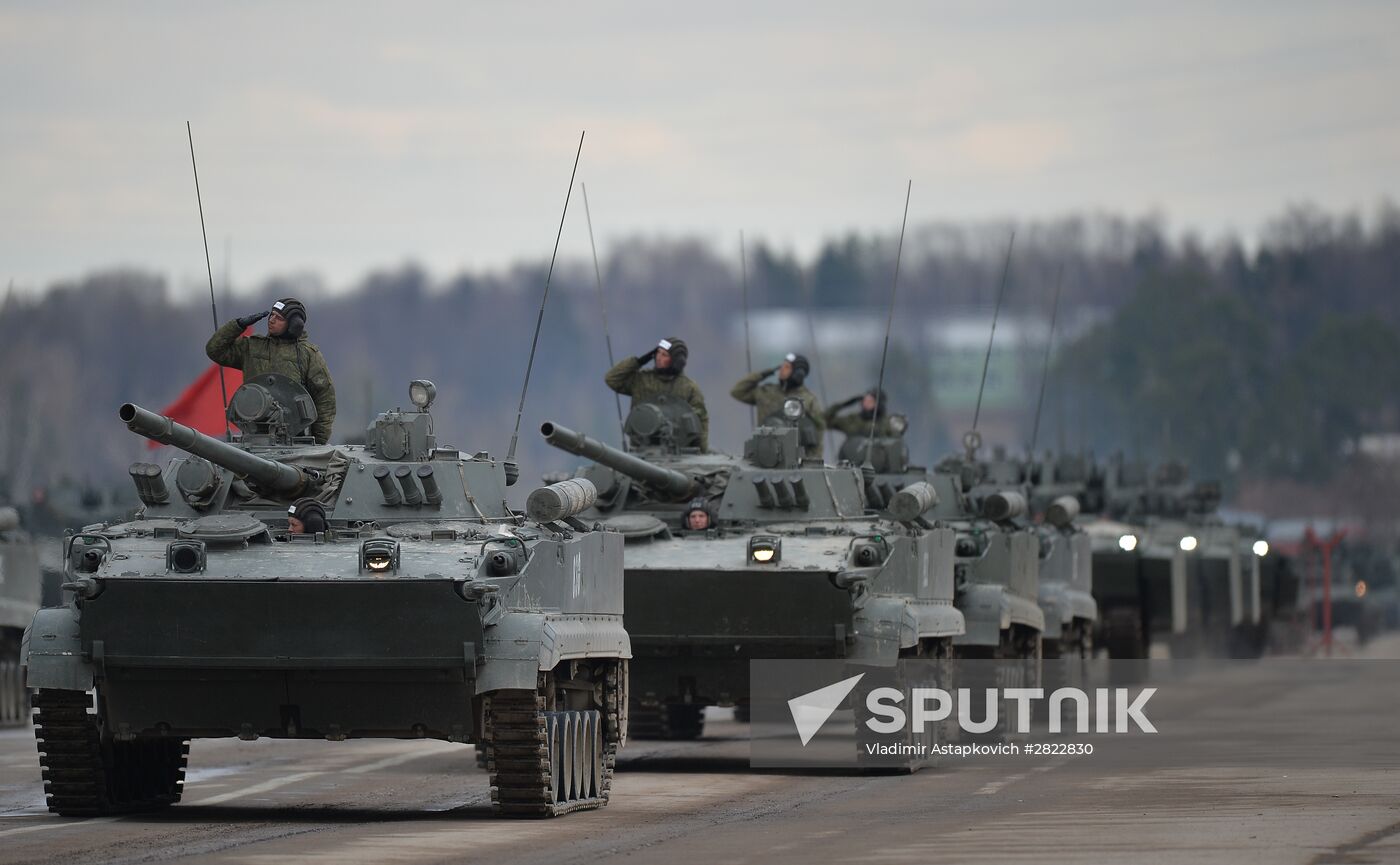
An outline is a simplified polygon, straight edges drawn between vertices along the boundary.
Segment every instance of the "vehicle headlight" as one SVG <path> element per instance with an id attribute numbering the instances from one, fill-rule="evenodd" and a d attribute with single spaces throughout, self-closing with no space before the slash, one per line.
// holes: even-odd
<path id="1" fill-rule="evenodd" d="M 784 403 L 782 409 L 783 415 L 789 419 L 794 420 L 801 418 L 803 414 L 803 405 L 801 401 L 797 399 L 787 399 Z"/>
<path id="2" fill-rule="evenodd" d="M 1132 552 L 1137 548 L 1138 542 L 1138 538 L 1132 534 L 1122 534 L 1118 540 L 1119 549 L 1125 552 Z"/>
<path id="3" fill-rule="evenodd" d="M 1179 547 L 1182 551 L 1189 552 L 1194 551 L 1198 545 L 1198 539 L 1194 536 L 1187 535 L 1180 540 Z"/>
<path id="4" fill-rule="evenodd" d="M 361 545 L 360 558 L 360 571 L 368 570 L 373 573 L 397 572 L 399 557 L 399 547 L 397 541 L 386 539 L 372 539 L 366 541 Z"/>
<path id="5" fill-rule="evenodd" d="M 1269 546 L 1267 541 L 1261 539 L 1254 542 L 1252 549 L 1254 554 L 1259 557 L 1265 557 L 1269 551 Z"/>
<path id="6" fill-rule="evenodd" d="M 434 384 L 427 380 L 415 380 L 410 383 L 410 398 L 412 403 L 421 410 L 426 410 L 432 403 L 435 398 L 436 390 Z"/>
<path id="7" fill-rule="evenodd" d="M 901 414 L 894 414 L 889 417 L 888 422 L 889 429 L 896 435 L 902 435 L 906 432 L 908 425 L 907 418 Z"/>
<path id="8" fill-rule="evenodd" d="M 749 539 L 747 551 L 749 561 L 760 564 L 772 564 L 781 560 L 781 539 L 775 536 L 763 535 L 757 535 Z"/>

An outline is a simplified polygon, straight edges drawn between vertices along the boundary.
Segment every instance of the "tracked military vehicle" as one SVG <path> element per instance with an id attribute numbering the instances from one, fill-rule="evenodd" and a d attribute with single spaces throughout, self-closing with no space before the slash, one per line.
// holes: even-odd
<path id="1" fill-rule="evenodd" d="M 144 506 L 133 520 L 90 526 L 67 539 L 67 607 L 39 611 L 24 639 L 28 684 L 37 689 L 35 726 L 50 810 L 70 816 L 157 808 L 179 801 L 190 740 L 210 737 L 327 739 L 428 738 L 474 744 L 485 752 L 495 808 L 507 815 L 554 815 L 607 803 L 616 751 L 626 734 L 626 667 L 631 648 L 622 623 L 622 537 L 588 528 L 575 517 L 594 502 L 595 490 L 584 480 L 534 490 L 524 516 L 505 503 L 512 466 L 438 443 L 429 409 L 436 389 L 426 380 L 411 384 L 412 409 L 385 411 L 372 423 L 363 446 L 317 446 L 308 434 L 316 409 L 303 387 L 282 375 L 264 375 L 248 381 L 230 399 L 228 418 L 242 434 L 226 443 L 129 403 L 120 407 L 120 420 L 133 432 L 184 451 L 165 466 L 136 462 L 129 471 Z"/>
<path id="2" fill-rule="evenodd" d="M 1075 459 L 1022 459 L 1009 456 L 1003 448 L 994 449 L 991 459 L 982 466 L 985 486 L 995 490 L 1018 489 L 1027 501 L 1025 513 L 1014 519 L 1017 525 L 1032 529 L 1039 539 L 1039 604 L 1045 617 L 1042 650 L 1045 658 L 1075 657 L 1085 659 L 1091 657 L 1098 610 L 1093 594 L 1092 569 L 1092 541 L 1077 520 L 1082 509 L 1081 500 L 1093 500 L 1084 476 L 1085 462 Z"/>
<path id="3" fill-rule="evenodd" d="M 23 683 L 20 659 L 22 634 L 40 606 L 43 582 L 38 549 L 34 541 L 21 526 L 18 512 L 13 507 L 0 507 L 0 727 L 27 722 L 29 715 L 29 697 Z"/>
<path id="4" fill-rule="evenodd" d="M 542 426 L 547 443 L 593 461 L 575 474 L 596 486 L 599 498 L 585 516 L 625 534 L 627 625 L 634 649 L 631 687 L 633 734 L 687 739 L 701 734 L 703 706 L 745 704 L 749 694 L 749 662 L 753 659 L 850 659 L 888 666 L 905 657 L 946 657 L 964 629 L 963 615 L 954 604 L 954 530 L 933 527 L 926 516 L 940 504 L 940 493 L 923 481 L 902 486 L 879 513 L 868 507 L 861 470 L 848 465 L 834 467 L 802 457 L 800 401 L 789 399 L 780 418 L 756 429 L 741 458 L 698 451 L 698 422 L 688 404 L 662 397 L 635 404 L 625 422 L 630 453 L 614 448 L 552 422 Z"/>
<path id="5" fill-rule="evenodd" d="M 1036 660 L 1041 656 L 1041 636 L 1045 628 L 1045 615 L 1038 607 L 1041 575 L 1038 558 L 1042 543 L 1025 521 L 1027 502 L 1017 483 L 996 484 L 975 457 L 975 446 L 968 455 L 942 461 L 933 471 L 911 464 L 908 447 L 902 435 L 906 426 L 903 416 L 893 415 L 887 425 L 896 435 L 872 436 L 848 435 L 838 453 L 841 461 L 872 468 L 873 474 L 865 480 L 866 497 L 878 507 L 893 501 L 898 490 L 917 481 L 930 484 L 936 492 L 936 502 L 923 517 L 955 532 L 955 604 L 965 617 L 966 631 L 953 640 L 956 657 Z"/>
<path id="6" fill-rule="evenodd" d="M 1203 655 L 1254 656 L 1263 648 L 1259 635 L 1262 616 L 1260 557 L 1253 550 L 1253 537 L 1246 537 L 1235 527 L 1224 524 L 1215 513 L 1221 494 L 1217 484 L 1191 482 L 1183 465 L 1167 462 L 1153 473 L 1143 464 L 1117 455 L 1103 468 L 1103 511 L 1085 527 L 1092 537 L 1094 594 L 1103 612 L 1101 641 L 1112 658 L 1146 658 L 1153 641 L 1161 642 L 1176 658 Z"/>

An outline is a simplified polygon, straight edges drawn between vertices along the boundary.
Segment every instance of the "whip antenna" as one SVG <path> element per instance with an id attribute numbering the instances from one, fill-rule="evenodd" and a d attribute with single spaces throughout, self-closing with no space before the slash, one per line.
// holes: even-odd
<path id="1" fill-rule="evenodd" d="M 580 187 L 582 192 L 584 203 L 597 290 L 607 351 L 608 361 L 610 368 L 615 365 L 614 355 L 610 337 L 606 308 L 605 297 L 599 267 L 588 199 L 585 183 L 581 183 Z M 627 449 L 627 440 L 620 402 L 620 395 L 614 391 L 614 396 L 623 449 Z"/>
<path id="2" fill-rule="evenodd" d="M 821 361 L 814 320 L 812 288 L 808 279 L 804 276 L 801 281 L 808 329 L 814 367 L 821 371 L 818 381 L 820 397 L 823 406 L 830 407 L 828 396 L 825 386 L 825 368 Z M 825 431 L 824 436 L 829 436 L 833 433 L 829 429 Z"/>
<path id="3" fill-rule="evenodd" d="M 976 433 L 980 416 L 980 411 L 987 378 L 997 321 L 1007 285 L 1009 272 L 1009 266 L 1014 244 L 1015 232 L 1013 228 L 1008 244 L 1000 286 L 995 306 L 988 346 L 984 362 L 975 410 L 972 432 Z"/>
<path id="4" fill-rule="evenodd" d="M 877 396 L 882 391 L 895 305 L 903 242 L 912 187 L 912 178 L 907 184 L 903 218 L 897 250 L 893 281 L 889 305 L 887 324 L 877 382 Z M 862 468 L 869 466 L 873 472 L 872 456 L 873 446 L 879 414 L 878 409 L 872 415 L 869 439 L 872 444 L 866 448 L 865 462 Z"/>
<path id="5" fill-rule="evenodd" d="M 741 231 L 739 236 L 741 256 L 741 283 L 745 345 L 746 369 L 747 373 L 751 374 L 753 370 L 751 351 L 748 293 L 747 260 L 744 233 Z M 757 426 L 756 405 L 751 407 L 751 423 Z"/>
<path id="6" fill-rule="evenodd" d="M 1033 463 L 1035 456 L 1035 450 L 1048 377 L 1050 359 L 1057 320 L 1058 310 L 1064 267 L 1061 263 L 1057 274 L 1052 312 L 1043 365 L 1042 377 L 1034 420 L 1028 455 L 1029 460 Z"/>
<path id="7" fill-rule="evenodd" d="M 202 198 L 199 186 L 191 126 L 187 120 L 187 136 L 188 136 L 199 211 L 210 294 L 211 304 L 211 312 L 215 329 L 219 327 L 211 265 L 204 216 L 202 209 Z M 225 418 L 225 434 L 226 440 L 231 440 L 227 422 L 228 399 L 224 375 L 224 368 L 219 364 L 219 379 Z"/>
<path id="8" fill-rule="evenodd" d="M 581 134 L 557 233 L 532 342 L 510 445 L 505 462 L 512 463 L 517 449 L 518 435 L 540 332 L 554 267 L 568 205 L 572 190 L 586 130 Z"/>

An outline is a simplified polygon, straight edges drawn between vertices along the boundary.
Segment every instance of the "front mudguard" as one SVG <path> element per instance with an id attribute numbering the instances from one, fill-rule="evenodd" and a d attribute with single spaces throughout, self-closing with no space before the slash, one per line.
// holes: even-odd
<path id="1" fill-rule="evenodd" d="M 971 584 L 963 588 L 958 594 L 957 605 L 964 615 L 966 622 L 965 633 L 953 639 L 956 646 L 996 646 L 1000 644 L 1002 632 L 1016 624 L 1043 633 L 1045 625 L 1045 616 L 1037 603 L 1009 592 L 999 585 Z"/>
<path id="2" fill-rule="evenodd" d="M 565 660 L 596 658 L 631 658 L 630 639 L 622 624 L 622 617 L 615 615 L 586 615 L 507 612 L 483 632 L 483 661 L 476 679 L 476 694 L 482 694 L 499 690 L 535 690 L 538 672 L 551 670 Z"/>
<path id="3" fill-rule="evenodd" d="M 963 613 L 948 602 L 923 601 L 897 597 L 868 598 L 853 616 L 854 638 L 850 658 L 861 661 L 892 664 L 898 659 L 900 650 L 913 647 L 923 638 L 957 637 L 965 631 Z"/>
<path id="4" fill-rule="evenodd" d="M 39 609 L 22 639 L 20 662 L 25 671 L 25 685 L 32 689 L 53 689 L 85 692 L 93 688 L 95 672 L 93 663 L 83 655 L 81 644 L 81 630 L 77 611 L 71 607 Z"/>

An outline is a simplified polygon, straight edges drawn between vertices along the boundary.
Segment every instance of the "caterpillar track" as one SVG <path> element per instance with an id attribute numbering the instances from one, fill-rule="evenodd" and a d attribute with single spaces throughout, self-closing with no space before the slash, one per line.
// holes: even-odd
<path id="1" fill-rule="evenodd" d="M 66 816 L 91 816 L 152 810 L 169 806 L 180 801 L 189 747 L 186 739 L 148 738 L 122 742 L 103 738 L 96 715 L 89 712 L 92 702 L 87 692 L 39 690 L 33 702 L 37 710 L 34 721 L 48 810 Z"/>
<path id="2" fill-rule="evenodd" d="M 488 696 L 485 707 L 481 750 L 490 776 L 492 802 L 497 813 L 508 816 L 549 817 L 602 807 L 608 803 L 617 753 L 626 736 L 625 667 L 621 663 L 608 665 L 601 684 L 603 709 L 557 709 L 551 675 L 541 674 L 537 691 L 501 691 Z"/>

